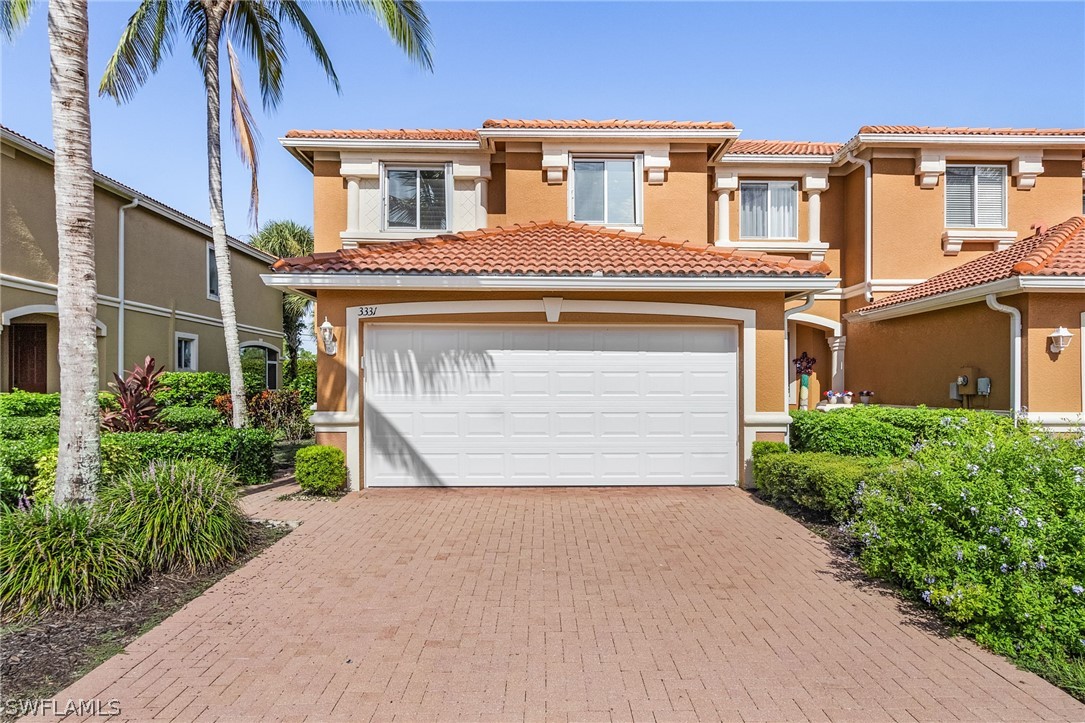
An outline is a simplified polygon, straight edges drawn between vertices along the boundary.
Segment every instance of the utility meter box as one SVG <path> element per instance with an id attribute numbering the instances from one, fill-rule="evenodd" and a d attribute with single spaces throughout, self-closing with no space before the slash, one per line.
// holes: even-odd
<path id="1" fill-rule="evenodd" d="M 987 377 L 981 377 L 977 379 L 977 394 L 981 396 L 989 396 L 991 392 L 991 379 Z"/>

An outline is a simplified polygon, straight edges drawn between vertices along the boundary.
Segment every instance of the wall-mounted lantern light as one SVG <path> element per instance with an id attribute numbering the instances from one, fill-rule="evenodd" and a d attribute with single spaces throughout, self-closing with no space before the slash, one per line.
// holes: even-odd
<path id="1" fill-rule="evenodd" d="M 1050 336 L 1051 341 L 1050 348 L 1050 352 L 1054 354 L 1059 354 L 1070 345 L 1073 335 L 1066 327 L 1060 325 Z"/>
<path id="2" fill-rule="evenodd" d="M 320 327 L 321 337 L 323 342 L 325 354 L 333 356 L 337 353 L 337 341 L 334 334 L 334 328 L 326 316 L 324 321 Z"/>

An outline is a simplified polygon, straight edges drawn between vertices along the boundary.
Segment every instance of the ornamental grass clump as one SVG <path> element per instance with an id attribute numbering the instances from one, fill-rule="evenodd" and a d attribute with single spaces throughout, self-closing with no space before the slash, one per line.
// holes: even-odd
<path id="1" fill-rule="evenodd" d="M 0 619 L 7 621 L 52 610 L 77 610 L 96 600 L 108 599 L 117 596 L 141 575 L 142 567 L 130 543 L 120 531 L 114 521 L 97 509 L 80 505 L 62 506 L 46 503 L 37 505 L 28 511 L 14 511 L 0 515 Z"/>
<path id="2" fill-rule="evenodd" d="M 971 424 L 968 417 L 946 416 L 941 422 L 937 441 L 917 442 L 911 454 L 912 461 L 861 485 L 855 495 L 856 513 L 845 527 L 860 543 L 859 563 L 869 574 L 892 580 L 991 649 L 1026 662 L 1080 664 L 1085 658 L 1085 436 L 1059 437 L 1028 427 Z"/>
<path id="3" fill-rule="evenodd" d="M 123 474 L 112 484 L 101 490 L 100 503 L 129 540 L 149 571 L 183 571 L 191 574 L 223 565 L 235 559 L 247 546 L 249 539 L 248 521 L 237 503 L 236 479 L 223 467 L 204 459 L 154 461 L 148 468 Z"/>

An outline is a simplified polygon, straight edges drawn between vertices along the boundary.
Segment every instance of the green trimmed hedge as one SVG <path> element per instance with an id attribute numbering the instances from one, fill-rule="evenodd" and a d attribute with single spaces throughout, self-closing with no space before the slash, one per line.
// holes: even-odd
<path id="1" fill-rule="evenodd" d="M 179 431 L 207 430 L 227 426 L 226 420 L 217 410 L 203 407 L 167 406 L 162 409 L 157 418 L 161 422 L 169 428 Z"/>
<path id="2" fill-rule="evenodd" d="M 893 462 L 883 458 L 843 457 L 828 453 L 771 453 L 754 456 L 754 476 L 761 495 L 773 502 L 794 506 L 823 517 L 839 522 L 847 519 L 853 509 L 853 499 L 860 483 L 872 479 L 890 467 Z"/>
<path id="3" fill-rule="evenodd" d="M 227 427 L 219 429 L 172 433 L 150 432 L 129 432 L 103 435 L 103 439 L 110 439 L 136 453 L 143 462 L 198 458 L 207 459 L 232 469 L 243 484 L 256 484 L 267 481 L 271 477 L 274 440 L 271 434 L 259 429 L 235 429 Z"/>
<path id="4" fill-rule="evenodd" d="M 861 410 L 846 409 L 837 411 L 799 411 L 791 413 L 792 421 L 790 428 L 791 448 L 797 452 L 824 452 L 847 456 L 885 457 L 902 457 L 907 454 L 914 440 L 913 434 L 904 428 L 877 419 Z"/>
<path id="5" fill-rule="evenodd" d="M 315 445 L 299 449 L 295 455 L 295 475 L 300 487 L 306 491 L 322 495 L 332 495 L 344 488 L 347 478 L 347 472 L 345 464 L 345 454 L 338 448 L 326 445 Z"/>
<path id="6" fill-rule="evenodd" d="M 220 395 L 230 393 L 230 380 L 227 374 L 216 372 L 165 372 L 160 377 L 161 386 L 154 396 L 155 401 L 162 407 L 175 406 L 211 408 L 215 398 Z"/>
<path id="7" fill-rule="evenodd" d="M 37 417 L 25 416 L 0 417 L 0 440 L 21 440 L 34 437 L 57 437 L 59 430 L 59 416 L 50 415 Z"/>
<path id="8" fill-rule="evenodd" d="M 32 417 L 55 416 L 59 415 L 60 405 L 60 393 L 44 394 L 15 390 L 7 393 L 0 393 L 0 417 Z M 115 395 L 109 392 L 99 392 L 98 396 L 100 409 L 114 409 L 117 404 Z"/>

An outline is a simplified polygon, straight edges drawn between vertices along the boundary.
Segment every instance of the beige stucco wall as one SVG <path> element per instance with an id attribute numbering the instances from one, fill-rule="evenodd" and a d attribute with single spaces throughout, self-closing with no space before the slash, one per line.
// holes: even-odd
<path id="1" fill-rule="evenodd" d="M 926 405 L 936 407 L 957 407 L 958 403 L 948 399 L 949 384 L 955 381 L 961 367 L 976 367 L 981 375 L 992 379 L 992 392 L 989 402 L 990 409 L 1008 410 L 1010 405 L 1010 317 L 990 309 L 981 301 L 967 305 L 894 319 L 848 324 L 846 355 L 846 383 L 852 391 L 874 390 L 877 403 L 900 405 Z M 1022 301 L 1019 297 L 1003 298 L 1004 303 L 1020 305 Z"/>
<path id="2" fill-rule="evenodd" d="M 340 172 L 340 163 L 336 161 L 315 161 L 313 169 L 314 197 L 314 247 L 317 252 L 330 252 L 341 248 L 340 232 L 346 230 L 347 214 L 347 198 L 346 183 Z"/>
<path id="3" fill-rule="evenodd" d="M 226 371 L 225 345 L 218 302 L 207 298 L 207 243 L 211 237 L 141 206 L 125 212 L 126 299 L 124 368 L 129 368 L 149 354 L 172 369 L 174 330 L 199 334 L 200 370 Z M 52 165 L 5 143 L 0 160 L 0 272 L 33 282 L 56 285 L 58 255 Z M 96 186 L 95 252 L 98 292 L 103 298 L 96 315 L 107 327 L 107 336 L 99 338 L 101 387 L 105 387 L 117 367 L 118 301 L 118 211 L 130 201 Z M 265 286 L 259 276 L 269 272 L 267 261 L 232 249 L 231 262 L 239 325 L 250 327 L 239 334 L 242 343 L 262 340 L 277 347 L 281 345 L 281 291 Z M 45 289 L 16 288 L 6 281 L 0 288 L 0 310 L 7 311 L 29 305 L 56 305 L 56 295 Z M 49 388 L 55 391 L 59 384 L 59 367 L 56 359 L 55 316 L 46 315 L 49 327 Z M 0 391 L 10 388 L 10 359 L 6 335 L 0 332 Z M 185 320 L 170 318 L 176 313 L 199 316 Z M 30 316 L 15 318 L 14 323 L 30 323 Z M 136 308 L 140 303 L 156 309 Z"/>
<path id="4" fill-rule="evenodd" d="M 1026 405 L 1030 411 L 1082 413 L 1082 336 L 1082 315 L 1085 311 L 1085 294 L 1050 294 L 1036 293 L 1027 295 L 1024 324 L 1025 345 L 1023 371 L 1026 387 Z M 1065 326 L 1074 336 L 1068 348 L 1058 354 L 1050 353 L 1050 334 L 1059 326 Z"/>
<path id="5" fill-rule="evenodd" d="M 896 279 L 926 278 L 989 253 L 992 246 L 965 247 L 957 256 L 943 254 L 941 237 L 945 229 L 945 182 L 943 177 L 935 189 L 920 188 L 913 158 L 875 158 L 873 162 L 873 273 L 875 278 Z M 1019 240 L 1031 235 L 1030 226 L 1035 223 L 1055 224 L 1081 212 L 1081 161 L 1060 161 L 1044 160 L 1044 173 L 1038 176 L 1035 187 L 1029 190 L 1018 189 L 1009 176 L 1007 214 L 1008 228 L 1017 232 Z M 959 162 L 949 156 L 946 163 Z"/>

